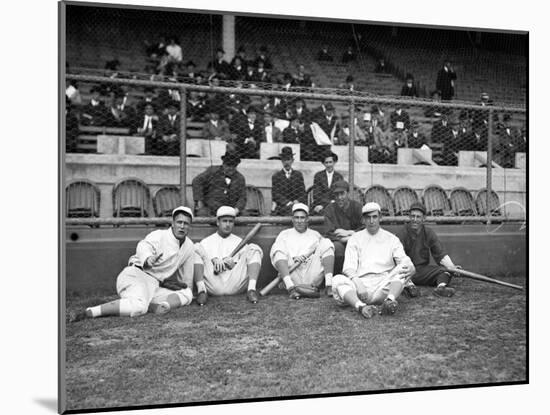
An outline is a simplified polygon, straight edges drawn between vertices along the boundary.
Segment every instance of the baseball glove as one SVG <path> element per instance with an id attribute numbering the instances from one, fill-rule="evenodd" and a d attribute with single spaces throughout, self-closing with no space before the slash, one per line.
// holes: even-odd
<path id="1" fill-rule="evenodd" d="M 186 289 L 188 287 L 186 283 L 180 283 L 179 281 L 172 279 L 167 279 L 159 283 L 160 287 L 168 289 L 173 291 L 177 291 L 182 289 Z"/>
<path id="2" fill-rule="evenodd" d="M 296 285 L 296 290 L 300 295 L 303 298 L 319 298 L 320 296 L 320 291 L 317 287 L 310 285 Z"/>

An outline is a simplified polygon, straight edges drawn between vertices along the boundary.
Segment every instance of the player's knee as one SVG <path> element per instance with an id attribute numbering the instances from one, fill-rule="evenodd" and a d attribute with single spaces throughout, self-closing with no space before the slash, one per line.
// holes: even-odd
<path id="1" fill-rule="evenodd" d="M 336 274 L 338 275 L 333 276 L 332 283 L 333 288 L 335 288 L 341 285 L 346 285 L 349 280 L 346 276 L 341 274 Z"/>
<path id="2" fill-rule="evenodd" d="M 263 252 L 260 246 L 252 243 L 247 246 L 246 258 L 248 263 L 261 263 L 263 258 Z"/>

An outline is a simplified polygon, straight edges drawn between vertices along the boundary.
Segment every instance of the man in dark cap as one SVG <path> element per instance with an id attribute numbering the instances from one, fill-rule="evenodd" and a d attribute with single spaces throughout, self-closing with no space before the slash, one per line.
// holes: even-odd
<path id="1" fill-rule="evenodd" d="M 340 273 L 344 258 L 345 248 L 348 240 L 356 231 L 361 230 L 364 226 L 362 222 L 362 204 L 355 200 L 350 199 L 349 194 L 349 184 L 342 179 L 333 184 L 331 189 L 335 199 L 329 203 L 323 211 L 325 217 L 326 235 L 333 242 L 335 249 L 335 272 Z"/>
<path id="2" fill-rule="evenodd" d="M 194 178 L 192 182 L 193 195 L 197 216 L 214 216 L 218 208 L 222 206 L 229 206 L 235 208 L 237 216 L 243 210 L 246 204 L 246 184 L 244 176 L 236 169 L 241 160 L 237 152 L 231 151 L 226 151 L 226 153 L 222 158 L 223 164 L 220 166 L 211 166 L 205 171 Z"/>
<path id="3" fill-rule="evenodd" d="M 334 167 L 338 160 L 338 156 L 330 150 L 321 155 L 320 160 L 324 166 L 325 169 L 315 173 L 313 183 L 313 200 L 312 204 L 313 212 L 317 214 L 321 213 L 326 206 L 334 200 L 334 196 L 332 192 L 332 185 L 341 180 L 343 180 L 343 176 L 334 170 Z"/>
<path id="4" fill-rule="evenodd" d="M 410 206 L 409 223 L 405 224 L 396 234 L 403 245 L 406 254 L 411 258 L 416 270 L 409 283 L 404 288 L 405 294 L 411 297 L 416 297 L 420 295 L 420 289 L 415 285 L 428 286 L 435 286 L 434 294 L 443 297 L 450 297 L 454 295 L 455 290 L 447 285 L 451 282 L 451 273 L 445 269 L 461 268 L 455 265 L 444 249 L 439 239 L 434 231 L 424 225 L 426 210 L 421 203 L 415 202 Z M 437 265 L 429 265 L 430 260 L 430 256 L 433 257 Z"/>
<path id="5" fill-rule="evenodd" d="M 283 147 L 279 156 L 283 165 L 283 169 L 275 173 L 272 177 L 272 214 L 279 216 L 292 216 L 292 205 L 295 203 L 306 203 L 307 198 L 303 176 L 301 172 L 296 170 L 292 169 L 292 164 L 294 160 L 294 154 L 291 147 Z"/>

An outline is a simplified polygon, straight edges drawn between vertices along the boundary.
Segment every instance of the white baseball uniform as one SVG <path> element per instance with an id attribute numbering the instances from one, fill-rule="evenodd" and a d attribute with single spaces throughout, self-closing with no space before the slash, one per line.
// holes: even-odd
<path id="1" fill-rule="evenodd" d="M 301 233 L 292 228 L 290 228 L 279 233 L 270 251 L 270 256 L 273 267 L 279 260 L 286 260 L 290 269 L 294 264 L 293 258 L 302 255 L 306 255 L 313 249 L 315 249 L 312 255 L 290 275 L 292 280 L 295 285 L 312 285 L 317 287 L 321 285 L 324 280 L 324 271 L 321 259 L 327 256 L 334 256 L 334 244 L 328 239 L 323 237 L 315 230 L 308 228 L 305 232 Z"/>
<path id="2" fill-rule="evenodd" d="M 255 263 L 261 265 L 263 253 L 260 247 L 255 244 L 246 244 L 233 258 L 235 265 L 231 270 L 228 269 L 218 274 L 214 274 L 214 270 L 212 259 L 217 258 L 222 259 L 229 256 L 232 252 L 243 239 L 236 235 L 232 234 L 225 238 L 221 237 L 217 232 L 207 237 L 197 244 L 197 249 L 201 249 L 206 258 L 196 255 L 195 264 L 203 264 L 204 268 L 204 281 L 208 293 L 212 295 L 229 295 L 238 294 L 246 291 L 248 281 L 247 266 Z"/>
<path id="3" fill-rule="evenodd" d="M 349 277 L 367 274 L 359 279 L 367 291 L 367 297 L 362 299 L 368 304 L 379 304 L 385 299 L 388 293 L 390 283 L 394 281 L 406 282 L 414 273 L 414 267 L 409 257 L 405 254 L 404 249 L 399 239 L 392 233 L 380 228 L 376 234 L 372 235 L 365 229 L 352 235 L 348 241 L 346 248 L 342 274 L 333 277 L 333 297 L 340 303 L 344 303 L 342 292 L 346 293 L 347 289 L 339 289 L 339 287 L 348 287 L 356 291 L 356 287 Z M 408 271 L 401 273 L 395 272 L 402 267 L 407 267 Z"/>
<path id="4" fill-rule="evenodd" d="M 121 305 L 131 317 L 147 313 L 148 307 L 152 301 L 157 302 L 164 301 L 169 294 L 176 293 L 179 297 L 183 305 L 189 304 L 193 299 L 191 289 L 193 280 L 194 252 L 194 243 L 187 237 L 181 247 L 179 241 L 174 235 L 171 228 L 164 230 L 157 230 L 150 233 L 137 244 L 136 254 L 129 258 L 129 265 L 118 275 L 116 284 L 117 292 L 121 298 Z M 175 291 L 159 287 L 160 282 L 176 274 L 178 281 L 186 283 L 188 288 Z M 147 258 L 162 253 L 160 260 L 149 269 L 143 271 L 142 266 Z"/>

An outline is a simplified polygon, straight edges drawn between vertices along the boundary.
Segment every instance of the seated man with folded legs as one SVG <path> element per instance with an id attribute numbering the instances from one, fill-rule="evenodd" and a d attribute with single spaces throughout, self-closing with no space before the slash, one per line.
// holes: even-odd
<path id="1" fill-rule="evenodd" d="M 424 225 L 426 210 L 421 203 L 416 202 L 411 205 L 409 214 L 410 222 L 402 227 L 396 235 L 402 243 L 406 253 L 411 259 L 415 267 L 416 271 L 405 287 L 404 293 L 410 297 L 416 297 L 420 295 L 420 289 L 415 285 L 436 287 L 433 291 L 434 294 L 441 297 L 449 297 L 453 296 L 455 292 L 454 288 L 448 286 L 451 280 L 451 273 L 447 269 L 458 268 L 445 251 L 436 233 L 430 228 Z M 433 257 L 437 265 L 429 265 L 431 255 Z"/>
<path id="2" fill-rule="evenodd" d="M 230 256 L 233 251 L 243 239 L 233 233 L 236 212 L 234 208 L 227 206 L 221 206 L 216 212 L 217 224 L 217 232 L 207 237 L 194 246 L 197 254 L 195 262 L 195 279 L 198 291 L 197 303 L 202 306 L 207 302 L 207 293 L 215 296 L 239 294 L 247 290 L 247 299 L 252 303 L 258 303 L 258 295 L 256 291 L 256 284 L 260 270 L 263 254 L 261 248 L 255 244 L 247 244 L 238 252 L 234 256 Z"/>
<path id="3" fill-rule="evenodd" d="M 325 282 L 326 287 L 331 287 L 334 264 L 334 245 L 329 239 L 323 237 L 315 230 L 308 228 L 309 209 L 304 203 L 297 203 L 292 206 L 292 218 L 293 228 L 282 231 L 277 237 L 270 251 L 271 262 L 281 277 L 291 299 L 298 299 L 302 297 L 319 297 L 319 287 Z M 291 274 L 290 269 L 296 264 L 300 264 Z"/>
<path id="4" fill-rule="evenodd" d="M 368 202 L 362 209 L 363 219 L 366 229 L 357 232 L 352 235 L 347 243 L 343 268 L 343 275 L 336 275 L 333 279 L 333 297 L 341 305 L 347 304 L 355 308 L 365 319 L 374 316 L 377 312 L 381 314 L 394 314 L 398 306 L 397 299 L 401 293 L 406 282 L 414 273 L 414 267 L 410 258 L 406 255 L 402 245 L 398 238 L 390 232 L 380 228 L 381 208 L 376 202 Z M 376 306 L 381 306 L 379 310 Z"/>
<path id="5" fill-rule="evenodd" d="M 172 226 L 168 229 L 156 230 L 150 233 L 137 244 L 136 254 L 130 257 L 128 266 L 124 268 L 117 278 L 116 287 L 120 299 L 92 307 L 70 317 L 70 321 L 76 321 L 88 318 L 112 316 L 138 316 L 151 312 L 157 314 L 163 314 L 175 308 L 189 304 L 192 300 L 193 269 L 195 260 L 194 244 L 187 236 L 193 217 L 191 209 L 183 205 L 174 209 L 172 213 Z"/>

